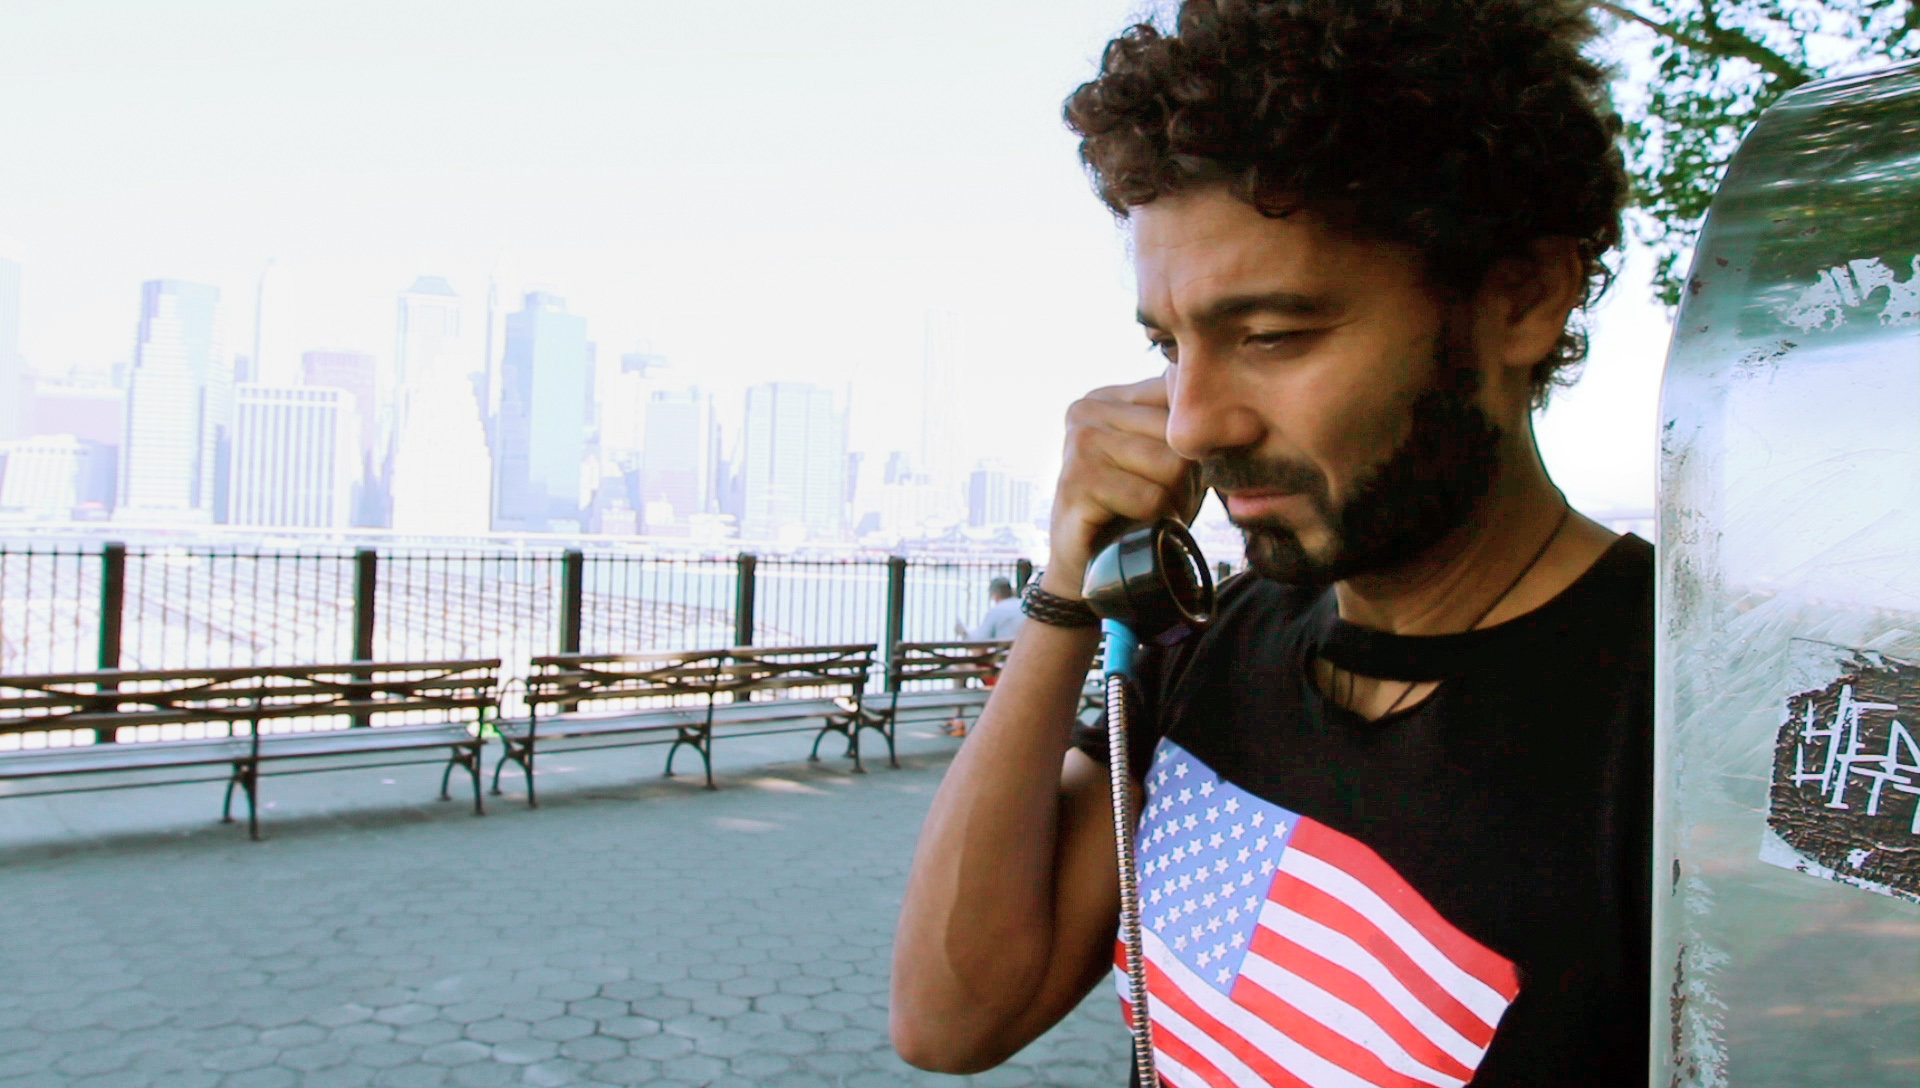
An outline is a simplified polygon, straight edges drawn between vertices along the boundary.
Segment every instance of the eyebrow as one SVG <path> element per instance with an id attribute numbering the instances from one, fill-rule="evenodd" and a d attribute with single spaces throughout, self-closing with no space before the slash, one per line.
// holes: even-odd
<path id="1" fill-rule="evenodd" d="M 1329 307 L 1325 298 L 1299 292 L 1278 291 L 1228 296 L 1213 301 L 1193 315 L 1193 324 L 1204 327 L 1255 314 L 1294 316 L 1311 316 L 1325 312 Z M 1137 322 L 1150 329 L 1163 329 L 1167 326 L 1143 309 L 1136 314 Z"/>

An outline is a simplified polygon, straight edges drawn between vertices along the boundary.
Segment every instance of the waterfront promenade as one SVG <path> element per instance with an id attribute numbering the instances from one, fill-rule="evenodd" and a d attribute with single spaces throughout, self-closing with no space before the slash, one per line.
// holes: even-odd
<path id="1" fill-rule="evenodd" d="M 995 1072 L 962 1079 L 907 1068 L 886 1044 L 885 1009 L 890 941 L 913 839 L 955 742 L 909 728 L 899 769 L 851 775 L 842 759 L 807 765 L 793 736 L 734 741 L 719 747 L 720 791 L 706 793 L 692 776 L 661 781 L 662 748 L 565 754 L 543 760 L 542 808 L 530 811 L 517 793 L 489 798 L 489 816 L 433 801 L 439 770 L 422 766 L 276 779 L 263 817 L 268 841 L 249 843 L 242 828 L 216 824 L 219 787 L 205 784 L 0 802 L 0 1088 L 35 1086 L 439 1086 L 646 1084 L 668 1086 L 1119 1085 L 1126 1080 L 1125 1035 L 1106 985 L 1059 1027 Z"/>

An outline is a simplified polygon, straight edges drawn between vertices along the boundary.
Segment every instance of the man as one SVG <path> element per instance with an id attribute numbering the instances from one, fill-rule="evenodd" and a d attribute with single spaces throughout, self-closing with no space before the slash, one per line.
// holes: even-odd
<path id="1" fill-rule="evenodd" d="M 989 595 L 992 602 L 979 623 L 969 629 L 957 620 L 954 630 L 959 637 L 972 641 L 1006 641 L 1014 638 L 1025 619 L 1020 600 L 1015 597 L 1011 582 L 1003 577 L 994 577 L 989 584 Z M 946 722 L 945 731 L 949 736 L 962 737 L 967 735 L 967 723 L 964 717 L 957 714 Z M 990 687 L 997 682 L 997 677 L 989 676 L 985 683 Z M 955 686 L 962 686 L 963 682 L 956 679 Z"/>
<path id="2" fill-rule="evenodd" d="M 990 604 L 979 623 L 969 629 L 956 624 L 957 633 L 970 641 L 1010 640 L 1016 635 L 1025 618 L 1010 581 L 1003 577 L 994 577 L 989 584 Z"/>
<path id="3" fill-rule="evenodd" d="M 1087 560 L 1120 523 L 1190 515 L 1211 488 L 1243 532 L 1254 574 L 1225 584 L 1216 620 L 1203 634 L 1164 639 L 1146 661 L 1130 744 L 1157 1073 L 1166 1085 L 1645 1084 L 1648 998 L 1652 548 L 1571 512 L 1539 461 L 1530 416 L 1586 348 L 1569 315 L 1604 287 L 1625 188 L 1602 71 L 1580 53 L 1594 31 L 1574 0 L 1186 0 L 1170 33 L 1138 25 L 1107 46 L 1100 73 L 1066 104 L 1099 193 L 1130 230 L 1143 329 L 1168 362 L 1163 378 L 1095 391 L 1070 409 L 1047 564 L 999 685 L 941 785 L 920 838 L 896 940 L 891 1025 L 896 1048 L 912 1064 L 957 1073 L 990 1068 L 1045 1031 L 1114 969 L 1118 881 L 1103 737 L 1074 737 L 1074 703 L 1099 639 L 1079 595 Z"/>

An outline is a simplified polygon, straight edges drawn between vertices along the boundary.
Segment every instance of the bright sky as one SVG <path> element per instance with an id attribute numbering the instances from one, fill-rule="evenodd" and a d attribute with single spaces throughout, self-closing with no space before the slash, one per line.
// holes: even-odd
<path id="1" fill-rule="evenodd" d="M 0 14 L 0 134 L 0 233 L 25 260 L 23 352 L 43 372 L 129 358 L 141 280 L 172 276 L 221 286 L 231 353 L 250 348 L 254 282 L 270 259 L 263 353 L 266 377 L 292 378 L 300 351 L 323 346 L 393 351 L 395 295 L 421 273 L 445 275 L 479 313 L 491 271 L 509 298 L 534 285 L 563 294 L 605 354 L 645 348 L 669 356 L 685 376 L 730 394 L 771 377 L 853 386 L 855 449 L 916 449 L 924 314 L 950 309 L 966 327 L 959 413 L 975 449 L 1048 483 L 1057 464 L 1060 413 L 1079 392 L 1154 372 L 1133 318 L 1132 288 L 1120 232 L 1089 191 L 1058 113 L 1066 92 L 1092 74 L 1100 46 L 1141 8 L 1130 0 L 977 0 L 962 7 L 883 0 L 676 2 L 671 1 L 327 0 L 323 2 L 8 0 Z M 1600 313 L 1593 358 L 1581 387 L 1555 402 L 1541 428 L 1550 465 L 1575 502 L 1589 509 L 1651 506 L 1656 388 L 1668 329 L 1636 260 Z"/>

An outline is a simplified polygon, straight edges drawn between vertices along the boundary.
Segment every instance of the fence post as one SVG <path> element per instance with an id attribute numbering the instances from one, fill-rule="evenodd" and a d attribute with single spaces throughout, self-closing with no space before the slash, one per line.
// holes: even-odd
<path id="1" fill-rule="evenodd" d="M 121 542 L 108 542 L 103 547 L 101 555 L 102 565 L 98 651 L 98 668 L 102 670 L 117 670 L 121 665 L 125 591 L 126 545 Z M 114 743 L 117 739 L 115 728 L 107 727 L 93 730 L 95 744 Z M 116 683 L 111 685 L 96 685 L 96 690 L 101 691 L 119 688 Z"/>
<path id="2" fill-rule="evenodd" d="M 737 558 L 737 571 L 734 645 L 739 646 L 749 646 L 753 644 L 755 620 L 755 603 L 757 556 L 751 553 L 740 553 Z"/>
<path id="3" fill-rule="evenodd" d="M 885 642 L 882 653 L 889 666 L 887 670 L 887 690 L 891 692 L 897 689 L 897 680 L 890 665 L 895 648 L 903 640 L 906 587 L 907 560 L 900 556 L 890 556 L 888 560 L 888 579 Z"/>
<path id="4" fill-rule="evenodd" d="M 1031 580 L 1034 570 L 1034 566 L 1031 560 L 1024 558 L 1017 560 L 1016 566 L 1015 593 L 1018 597 Z"/>
<path id="5" fill-rule="evenodd" d="M 98 662 L 97 667 L 102 670 L 117 670 L 121 664 L 127 547 L 123 542 L 107 542 L 101 552 L 102 567 L 99 627 Z"/>
<path id="6" fill-rule="evenodd" d="M 562 569 L 559 653 L 576 654 L 581 652 L 583 598 L 584 555 L 580 549 L 568 549 L 562 555 Z"/>
<path id="7" fill-rule="evenodd" d="M 354 632 L 353 661 L 372 661 L 374 656 L 374 638 L 377 598 L 378 555 L 375 549 L 362 547 L 355 552 Z M 371 726 L 370 714 L 360 713 L 353 716 L 353 726 L 358 727 Z M 355 671 L 355 679 L 372 680 L 371 671 Z"/>

